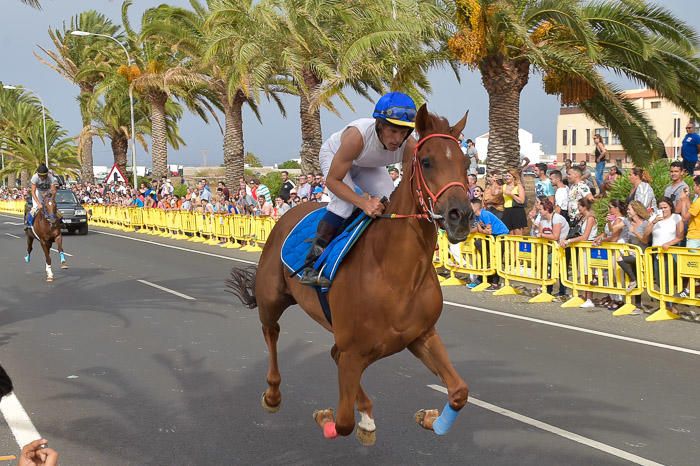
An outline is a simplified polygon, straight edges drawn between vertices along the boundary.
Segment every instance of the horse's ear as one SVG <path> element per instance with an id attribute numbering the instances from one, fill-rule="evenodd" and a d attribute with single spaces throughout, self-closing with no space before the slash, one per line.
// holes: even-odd
<path id="1" fill-rule="evenodd" d="M 426 104 L 423 104 L 418 110 L 415 123 L 415 128 L 420 137 L 424 137 L 425 133 L 429 126 L 430 119 Z"/>
<path id="2" fill-rule="evenodd" d="M 469 111 L 467 111 L 462 119 L 460 120 L 454 125 L 450 128 L 450 134 L 457 139 L 464 129 L 466 125 L 468 118 Z"/>

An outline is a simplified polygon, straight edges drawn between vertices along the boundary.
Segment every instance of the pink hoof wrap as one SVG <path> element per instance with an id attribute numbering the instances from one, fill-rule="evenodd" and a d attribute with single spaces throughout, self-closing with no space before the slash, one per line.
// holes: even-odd
<path id="1" fill-rule="evenodd" d="M 337 437 L 336 426 L 334 422 L 329 421 L 325 423 L 323 427 L 323 431 L 324 437 L 328 439 L 332 439 Z"/>

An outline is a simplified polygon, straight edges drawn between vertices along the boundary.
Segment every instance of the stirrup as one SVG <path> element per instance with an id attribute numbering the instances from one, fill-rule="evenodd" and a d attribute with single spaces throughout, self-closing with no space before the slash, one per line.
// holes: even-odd
<path id="1" fill-rule="evenodd" d="M 316 270 L 311 267 L 307 267 L 303 272 L 299 280 L 301 284 L 312 286 L 326 287 L 330 286 L 330 281 L 325 277 L 321 273 L 321 272 Z"/>

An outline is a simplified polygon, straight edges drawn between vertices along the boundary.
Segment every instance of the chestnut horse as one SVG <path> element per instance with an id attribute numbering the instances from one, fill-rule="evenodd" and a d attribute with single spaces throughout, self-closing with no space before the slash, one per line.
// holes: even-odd
<path id="1" fill-rule="evenodd" d="M 417 113 L 416 129 L 420 138 L 413 155 L 403 160 L 404 178 L 392 194 L 383 217 L 373 221 L 354 246 L 336 275 L 328 296 L 333 325 L 326 320 L 314 288 L 300 284 L 296 277 L 292 278 L 281 261 L 281 247 L 286 237 L 301 218 L 320 206 L 310 203 L 302 204 L 281 217 L 269 235 L 257 268 L 233 268 L 228 284 L 233 293 L 251 308 L 258 307 L 264 337 L 269 350 L 268 387 L 262 395 L 262 405 L 269 412 L 276 412 L 281 405 L 280 376 L 277 359 L 278 321 L 286 308 L 296 303 L 314 320 L 334 335 L 335 343 L 330 352 L 339 370 L 339 401 L 336 419 L 331 409 L 317 410 L 313 416 L 327 438 L 351 434 L 355 424 L 354 403 L 361 416 L 357 433 L 358 439 L 366 446 L 376 440 L 371 401 L 359 384 L 363 372 L 371 363 L 407 348 L 447 385 L 449 401 L 439 419 L 437 410 L 422 410 L 416 413 L 416 421 L 423 427 L 439 434 L 446 433 L 457 413 L 467 402 L 468 388 L 451 363 L 435 327 L 442 310 L 442 292 L 432 261 L 439 227 L 445 230 L 451 242 L 461 242 L 469 235 L 472 212 L 466 185 L 465 159 L 456 138 L 466 126 L 467 116 L 451 127 L 445 119 L 429 114 L 424 104 Z"/>
<path id="2" fill-rule="evenodd" d="M 68 268 L 65 257 L 62 245 L 61 219 L 58 213 L 56 202 L 51 193 L 44 194 L 42 209 L 39 209 L 35 216 L 32 227 L 25 230 L 27 238 L 27 253 L 24 260 L 29 264 L 35 238 L 39 241 L 45 256 L 47 280 L 49 282 L 53 281 L 53 273 L 51 267 L 51 247 L 55 241 L 59 254 L 62 269 Z"/>

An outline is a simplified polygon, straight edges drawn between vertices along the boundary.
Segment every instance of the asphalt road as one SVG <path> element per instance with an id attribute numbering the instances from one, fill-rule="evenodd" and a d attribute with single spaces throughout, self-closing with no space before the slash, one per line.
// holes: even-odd
<path id="1" fill-rule="evenodd" d="M 257 261 L 257 254 L 96 228 L 87 237 L 67 236 L 64 241 L 71 267 L 64 271 L 54 265 L 55 282 L 46 284 L 41 253 L 27 265 L 22 260 L 25 244 L 18 221 L 2 214 L 0 230 L 0 360 L 15 380 L 16 394 L 38 430 L 61 453 L 63 465 L 362 464 L 589 465 L 628 464 L 624 452 L 639 464 L 696 465 L 700 452 L 700 406 L 697 402 L 700 383 L 700 326 L 687 322 L 645 323 L 640 315 L 613 319 L 608 311 L 563 310 L 554 305 L 527 305 L 522 297 L 500 298 L 455 288 L 445 289 L 445 300 L 466 306 L 446 305 L 438 327 L 456 366 L 470 386 L 470 396 L 495 406 L 469 404 L 448 436 L 440 437 L 417 427 L 412 414 L 420 408 L 442 408 L 447 396 L 427 385 L 440 383 L 408 351 L 379 362 L 366 372 L 362 382 L 375 403 L 377 444 L 364 448 L 352 437 L 326 441 L 310 416 L 314 409 L 336 406 L 337 375 L 329 354 L 332 338 L 295 306 L 281 318 L 280 357 L 283 405 L 279 414 L 265 414 L 258 401 L 265 386 L 267 355 L 256 312 L 243 307 L 224 290 L 224 281 L 236 260 Z M 0 416 L 0 456 L 19 450 L 8 425 Z M 180 293 L 175 295 L 140 280 Z M 505 417 L 501 408 L 517 414 Z"/>

